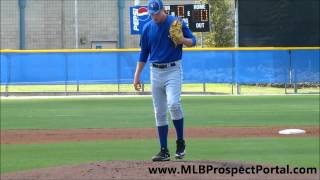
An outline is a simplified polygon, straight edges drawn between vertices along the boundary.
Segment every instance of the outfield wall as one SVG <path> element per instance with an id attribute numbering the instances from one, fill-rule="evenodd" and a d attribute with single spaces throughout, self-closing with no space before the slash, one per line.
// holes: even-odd
<path id="1" fill-rule="evenodd" d="M 183 55 L 184 83 L 291 83 L 314 82 L 320 82 L 319 76 L 320 56 L 320 47 L 306 47 L 304 48 L 214 48 L 186 49 Z M 87 49 L 85 50 L 1 50 L 1 84 L 29 84 L 113 84 L 118 83 L 123 84 L 132 83 L 137 60 L 139 56 L 139 49 L 107 49 L 97 50 Z M 149 68 L 145 68 L 142 74 L 142 79 L 143 83 L 149 83 Z"/>

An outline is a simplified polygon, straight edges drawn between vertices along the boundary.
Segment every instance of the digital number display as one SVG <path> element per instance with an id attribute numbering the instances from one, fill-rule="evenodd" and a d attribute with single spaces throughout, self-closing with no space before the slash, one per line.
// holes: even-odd
<path id="1" fill-rule="evenodd" d="M 175 16 L 180 17 L 186 22 L 192 32 L 208 32 L 210 31 L 209 14 L 209 5 L 207 4 L 187 4 L 185 5 L 168 5 L 164 7 L 167 14 Z"/>

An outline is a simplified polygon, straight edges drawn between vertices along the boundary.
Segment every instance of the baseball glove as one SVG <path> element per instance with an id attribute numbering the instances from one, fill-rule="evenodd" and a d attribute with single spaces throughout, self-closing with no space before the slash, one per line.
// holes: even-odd
<path id="1" fill-rule="evenodd" d="M 182 25 L 182 21 L 180 19 L 176 19 L 171 25 L 169 31 L 170 37 L 173 42 L 175 46 L 176 48 L 177 46 L 179 41 L 183 38 Z"/>

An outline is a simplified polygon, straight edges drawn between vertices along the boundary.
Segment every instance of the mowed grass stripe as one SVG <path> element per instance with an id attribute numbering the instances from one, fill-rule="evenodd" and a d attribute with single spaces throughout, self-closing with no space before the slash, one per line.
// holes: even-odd
<path id="1" fill-rule="evenodd" d="M 89 128 L 135 128 L 154 127 L 155 123 L 151 97 L 122 97 L 114 98 L 90 98 L 48 99 L 6 99 L 1 101 L 1 129 L 66 129 Z M 288 126 L 319 125 L 319 95 L 300 95 L 298 96 L 214 96 L 182 97 L 182 101 L 185 114 L 185 121 L 186 127 L 208 127 L 257 126 Z"/>
<path id="2" fill-rule="evenodd" d="M 153 155 L 159 151 L 158 140 L 134 139 L 134 140 L 83 142 L 43 144 L 31 144 L 1 145 L 1 173 L 38 168 L 65 165 L 108 160 L 150 160 Z M 250 163 L 285 166 L 287 163 L 291 166 L 306 167 L 315 167 L 319 168 L 319 137 L 308 137 L 304 138 L 236 138 L 190 139 L 187 140 L 187 155 L 185 160 L 230 160 L 241 161 Z M 169 142 L 169 148 L 172 155 L 175 151 L 175 143 L 172 138 Z"/>

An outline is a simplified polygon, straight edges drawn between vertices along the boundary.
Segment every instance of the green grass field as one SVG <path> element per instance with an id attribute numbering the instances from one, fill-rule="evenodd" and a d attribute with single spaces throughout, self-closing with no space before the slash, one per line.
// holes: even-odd
<path id="1" fill-rule="evenodd" d="M 74 164 L 107 160 L 149 160 L 158 149 L 158 145 L 157 141 L 151 139 L 147 140 L 140 140 L 103 141 L 87 142 L 78 142 L 50 144 L 36 144 L 2 145 L 1 160 L 2 167 L 1 172 L 9 172 L 44 167 Z M 188 140 L 188 148 L 186 160 L 235 160 L 252 163 L 268 164 L 285 166 L 287 164 L 300 167 L 315 167 L 319 168 L 319 138 L 231 138 L 227 139 L 192 139 Z M 170 151 L 173 152 L 175 151 L 174 147 L 170 146 Z M 171 140 L 169 143 L 173 145 L 175 141 Z"/>
<path id="2" fill-rule="evenodd" d="M 36 128 L 41 129 L 92 128 L 134 128 L 155 127 L 151 97 L 115 97 L 107 98 L 92 98 L 46 99 L 18 100 L 10 99 L 2 100 L 1 105 L 1 129 L 32 129 Z M 182 98 L 186 119 L 186 127 L 192 127 L 240 126 L 275 126 L 298 125 L 319 125 L 319 96 L 315 95 L 299 96 L 220 96 L 184 97 Z"/>
<path id="3" fill-rule="evenodd" d="M 68 98 L 46 99 L 1 99 L 1 129 L 66 129 L 89 128 L 133 128 L 154 127 L 154 120 L 151 97 L 105 97 L 103 98 Z M 191 97 L 187 96 L 182 98 L 186 119 L 186 127 L 208 127 L 267 126 L 319 126 L 319 95 L 300 95 L 298 96 L 207 96 Z M 102 160 L 148 160 L 158 149 L 158 141 L 153 139 L 135 139 L 131 140 L 117 140 L 45 144 L 31 144 L 1 145 L 1 173 L 44 167 L 91 162 Z M 266 164 L 299 166 L 310 167 L 319 167 L 319 137 L 291 138 L 214 138 L 188 139 L 188 155 L 187 160 L 238 160 L 246 162 Z M 170 139 L 170 151 L 174 152 L 174 140 Z"/>

